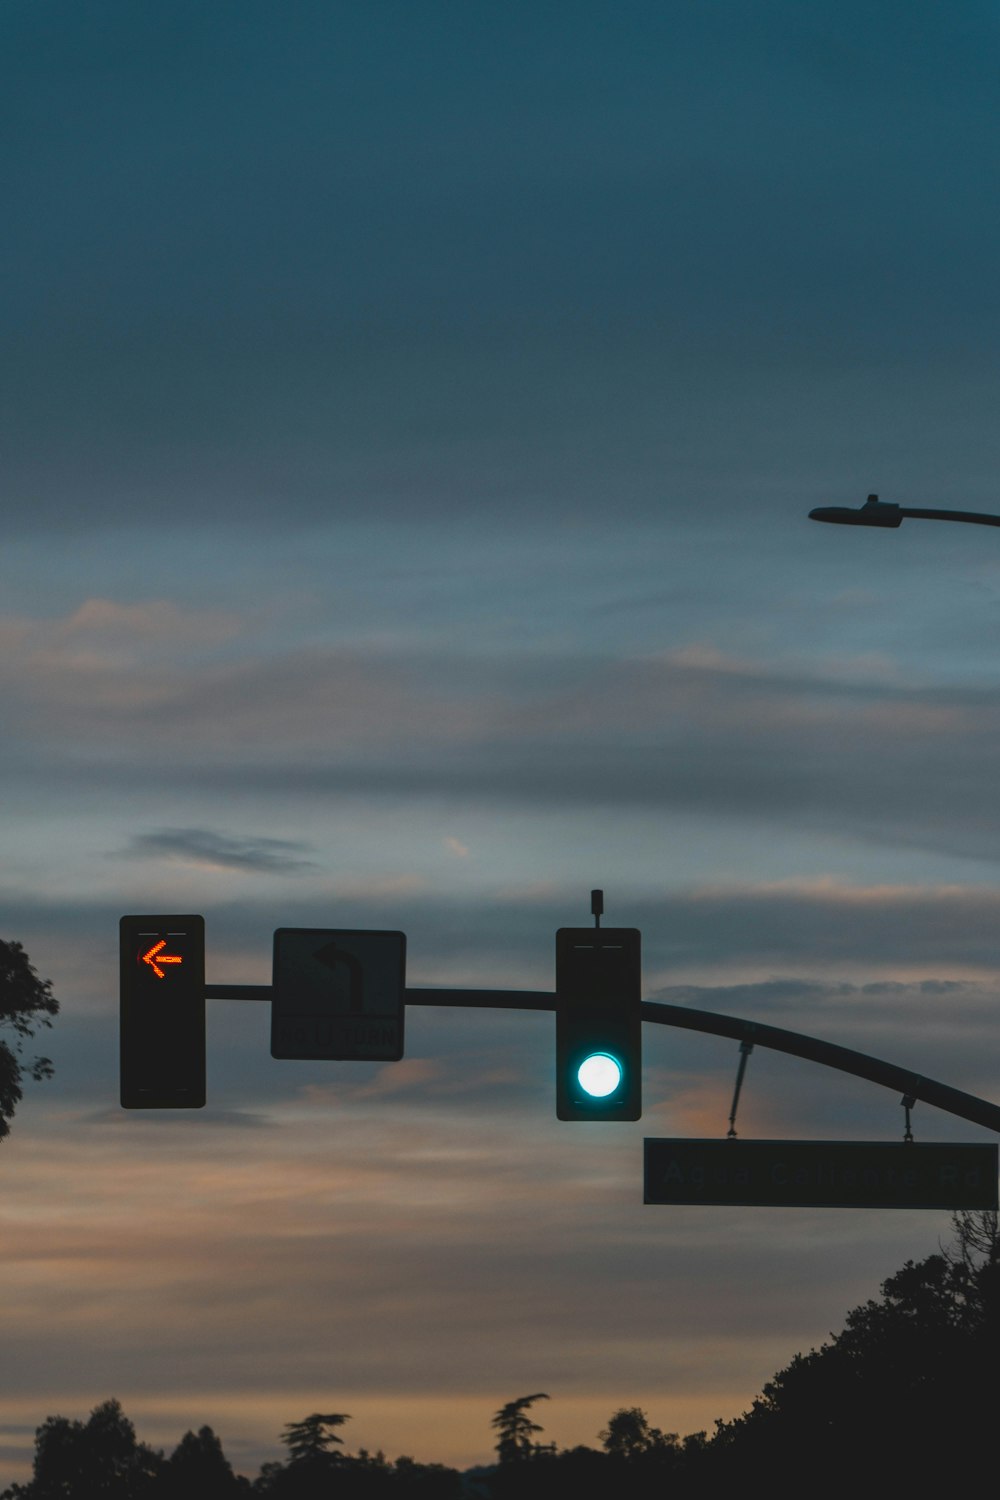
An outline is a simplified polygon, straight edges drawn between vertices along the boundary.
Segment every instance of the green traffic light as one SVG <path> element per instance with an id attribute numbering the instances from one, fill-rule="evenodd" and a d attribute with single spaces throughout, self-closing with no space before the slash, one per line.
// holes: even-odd
<path id="1" fill-rule="evenodd" d="M 560 928 L 556 935 L 556 1115 L 561 1120 L 633 1121 L 641 1118 L 641 937 L 637 928 Z"/>
<path id="2" fill-rule="evenodd" d="M 606 1052 L 597 1052 L 590 1055 L 582 1062 L 577 1071 L 577 1079 L 582 1090 L 589 1096 L 596 1099 L 606 1098 L 614 1094 L 621 1084 L 623 1073 L 621 1065 L 612 1055 Z"/>

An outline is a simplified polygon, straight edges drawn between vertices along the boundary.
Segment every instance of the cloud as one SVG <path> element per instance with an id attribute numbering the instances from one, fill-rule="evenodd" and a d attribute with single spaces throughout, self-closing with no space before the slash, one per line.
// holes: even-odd
<path id="1" fill-rule="evenodd" d="M 914 1046 L 925 1048 L 922 1071 L 930 1073 L 947 1058 L 949 1066 L 977 1066 L 976 1047 L 997 1032 L 1000 976 L 993 979 L 833 981 L 781 977 L 758 982 L 723 985 L 665 985 L 649 992 L 648 998 L 674 1005 L 740 1017 L 838 1041 L 862 1051 L 876 1045 L 890 1058 L 902 1048 L 912 1057 Z M 933 1043 L 933 1061 L 925 1051 Z"/>
<path id="2" fill-rule="evenodd" d="M 435 1060 L 424 1058 L 407 1058 L 379 1070 L 369 1082 L 356 1085 L 349 1091 L 353 1099 L 377 1099 L 408 1092 L 425 1093 L 429 1085 L 434 1085 L 444 1074 L 444 1067 Z M 342 1107 L 345 1092 L 340 1088 L 329 1088 L 319 1085 L 306 1085 L 302 1092 L 303 1098 L 313 1105 L 331 1107 Z"/>
<path id="3" fill-rule="evenodd" d="M 147 774 L 170 759 L 201 762 L 232 758 L 271 757 L 280 746 L 292 754 L 340 758 L 351 746 L 365 753 L 479 740 L 492 731 L 494 707 L 489 691 L 475 687 L 476 667 L 457 658 L 450 666 L 432 657 L 353 644 L 273 650 L 245 620 L 241 633 L 230 616 L 202 615 L 169 605 L 125 606 L 97 600 L 67 617 L 36 620 L 0 617 L 0 687 L 5 692 L 7 734 L 49 743 L 55 752 L 63 735 L 72 735 L 78 759 L 133 758 L 140 749 Z"/>
<path id="4" fill-rule="evenodd" d="M 0 616 L 0 644 L 5 660 L 16 653 L 20 670 L 29 672 L 34 679 L 62 681 L 70 672 L 83 672 L 92 682 L 101 673 L 135 667 L 135 663 L 218 646 L 235 638 L 247 623 L 231 611 L 207 608 L 184 608 L 165 598 L 126 603 L 103 597 L 90 597 L 67 615 L 59 617 Z"/>
<path id="5" fill-rule="evenodd" d="M 604 658 L 527 654 L 504 659 L 368 645 L 270 651 L 251 636 L 241 641 L 237 658 L 209 643 L 177 648 L 154 672 L 143 655 L 141 632 L 126 643 L 130 658 L 110 665 L 98 651 L 66 657 L 54 646 L 36 652 L 22 624 L 9 629 L 3 679 L 7 736 L 2 754 L 8 777 L 105 781 L 110 766 L 124 782 L 278 799 L 332 797 L 571 812 L 584 806 L 738 819 L 893 848 L 921 849 L 994 862 L 1000 845 L 1000 811 L 993 793 L 1000 701 L 992 683 L 939 687 L 872 672 L 870 662 L 806 665 L 738 658 L 693 643 L 648 657 Z M 459 859 L 467 846 L 450 834 L 443 844 Z"/>
<path id="6" fill-rule="evenodd" d="M 644 878 L 615 898 L 617 918 L 642 930 L 647 999 L 680 980 L 720 984 L 771 981 L 823 985 L 822 991 L 802 990 L 804 1005 L 819 995 L 837 997 L 830 982 L 931 981 L 931 986 L 989 979 L 1000 972 L 1000 891 L 988 885 L 868 887 L 859 882 L 800 883 L 758 890 L 753 883 L 664 889 Z M 412 881 L 394 880 L 337 891 L 337 928 L 381 926 L 408 933 L 408 971 L 415 984 L 552 989 L 554 982 L 554 932 L 581 910 L 580 886 L 554 883 L 541 890 L 442 892 Z M 121 910 L 113 897 L 28 895 L 9 881 L 0 890 L 6 935 L 23 941 L 40 973 L 70 976 L 77 989 L 94 973 L 95 993 L 109 994 L 100 966 L 111 962 Z M 276 913 L 273 895 L 246 893 L 228 900 L 211 893 L 202 905 L 210 930 L 210 949 L 237 980 L 267 983 Z M 285 925 L 325 928 L 332 924 L 329 891 L 309 885 L 298 893 Z M 89 956 L 82 973 L 74 954 Z M 779 992 L 770 991 L 768 1004 L 779 1004 Z"/>
<path id="7" fill-rule="evenodd" d="M 264 873 L 301 873 L 317 870 L 320 865 L 302 856 L 307 845 L 262 836 L 234 837 L 206 829 L 181 828 L 156 830 L 134 836 L 126 853 L 129 857 L 173 860 L 203 868 Z"/>
<path id="8" fill-rule="evenodd" d="M 170 1121 L 170 1130 L 189 1130 L 207 1127 L 257 1130 L 262 1128 L 273 1129 L 276 1121 L 270 1116 L 249 1110 L 206 1107 L 193 1114 L 180 1114 Z M 82 1125 L 96 1124 L 134 1131 L 138 1127 L 119 1107 L 112 1107 L 81 1114 L 78 1121 Z M 152 1122 L 149 1134 L 151 1141 L 164 1136 L 163 1121 Z M 160 1144 L 169 1145 L 167 1140 L 163 1139 Z"/>
<path id="9" fill-rule="evenodd" d="M 470 852 L 469 848 L 455 837 L 447 836 L 443 841 L 445 847 L 454 855 L 459 858 L 467 858 Z"/>

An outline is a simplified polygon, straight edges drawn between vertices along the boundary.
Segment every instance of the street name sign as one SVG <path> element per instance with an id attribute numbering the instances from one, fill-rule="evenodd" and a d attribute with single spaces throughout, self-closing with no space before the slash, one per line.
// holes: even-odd
<path id="1" fill-rule="evenodd" d="M 397 931 L 281 928 L 274 932 L 271 1055 L 280 1059 L 396 1061 L 403 1057 L 405 1000 L 405 934 Z"/>
<path id="2" fill-rule="evenodd" d="M 648 1204 L 807 1207 L 994 1209 L 998 1208 L 998 1145 L 979 1144 L 646 1138 L 644 1145 L 644 1202 Z"/>

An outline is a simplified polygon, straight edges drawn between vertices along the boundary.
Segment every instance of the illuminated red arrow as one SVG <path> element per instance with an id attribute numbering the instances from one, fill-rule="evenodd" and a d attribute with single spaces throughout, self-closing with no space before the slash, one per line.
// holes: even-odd
<path id="1" fill-rule="evenodd" d="M 165 954 L 160 951 L 166 947 L 166 939 L 161 939 L 146 953 L 142 957 L 141 961 L 149 965 L 157 977 L 161 978 L 165 977 L 164 970 L 158 966 L 161 964 L 180 964 L 184 961 L 181 956 Z"/>

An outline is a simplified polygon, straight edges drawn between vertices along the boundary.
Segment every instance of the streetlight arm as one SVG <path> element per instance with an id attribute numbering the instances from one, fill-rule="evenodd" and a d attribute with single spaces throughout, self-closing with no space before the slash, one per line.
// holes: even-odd
<path id="1" fill-rule="evenodd" d="M 905 507 L 880 501 L 876 495 L 869 495 L 864 506 L 857 508 L 833 506 L 815 508 L 809 512 L 810 519 L 838 524 L 858 525 L 885 528 L 898 528 L 904 518 L 934 519 L 1000 526 L 1000 516 L 983 513 L 934 508 Z"/>
<path id="2" fill-rule="evenodd" d="M 901 516 L 910 517 L 955 521 L 996 526 L 1000 526 L 1000 516 L 984 513 L 928 508 L 914 508 L 906 507 L 901 509 Z"/>

